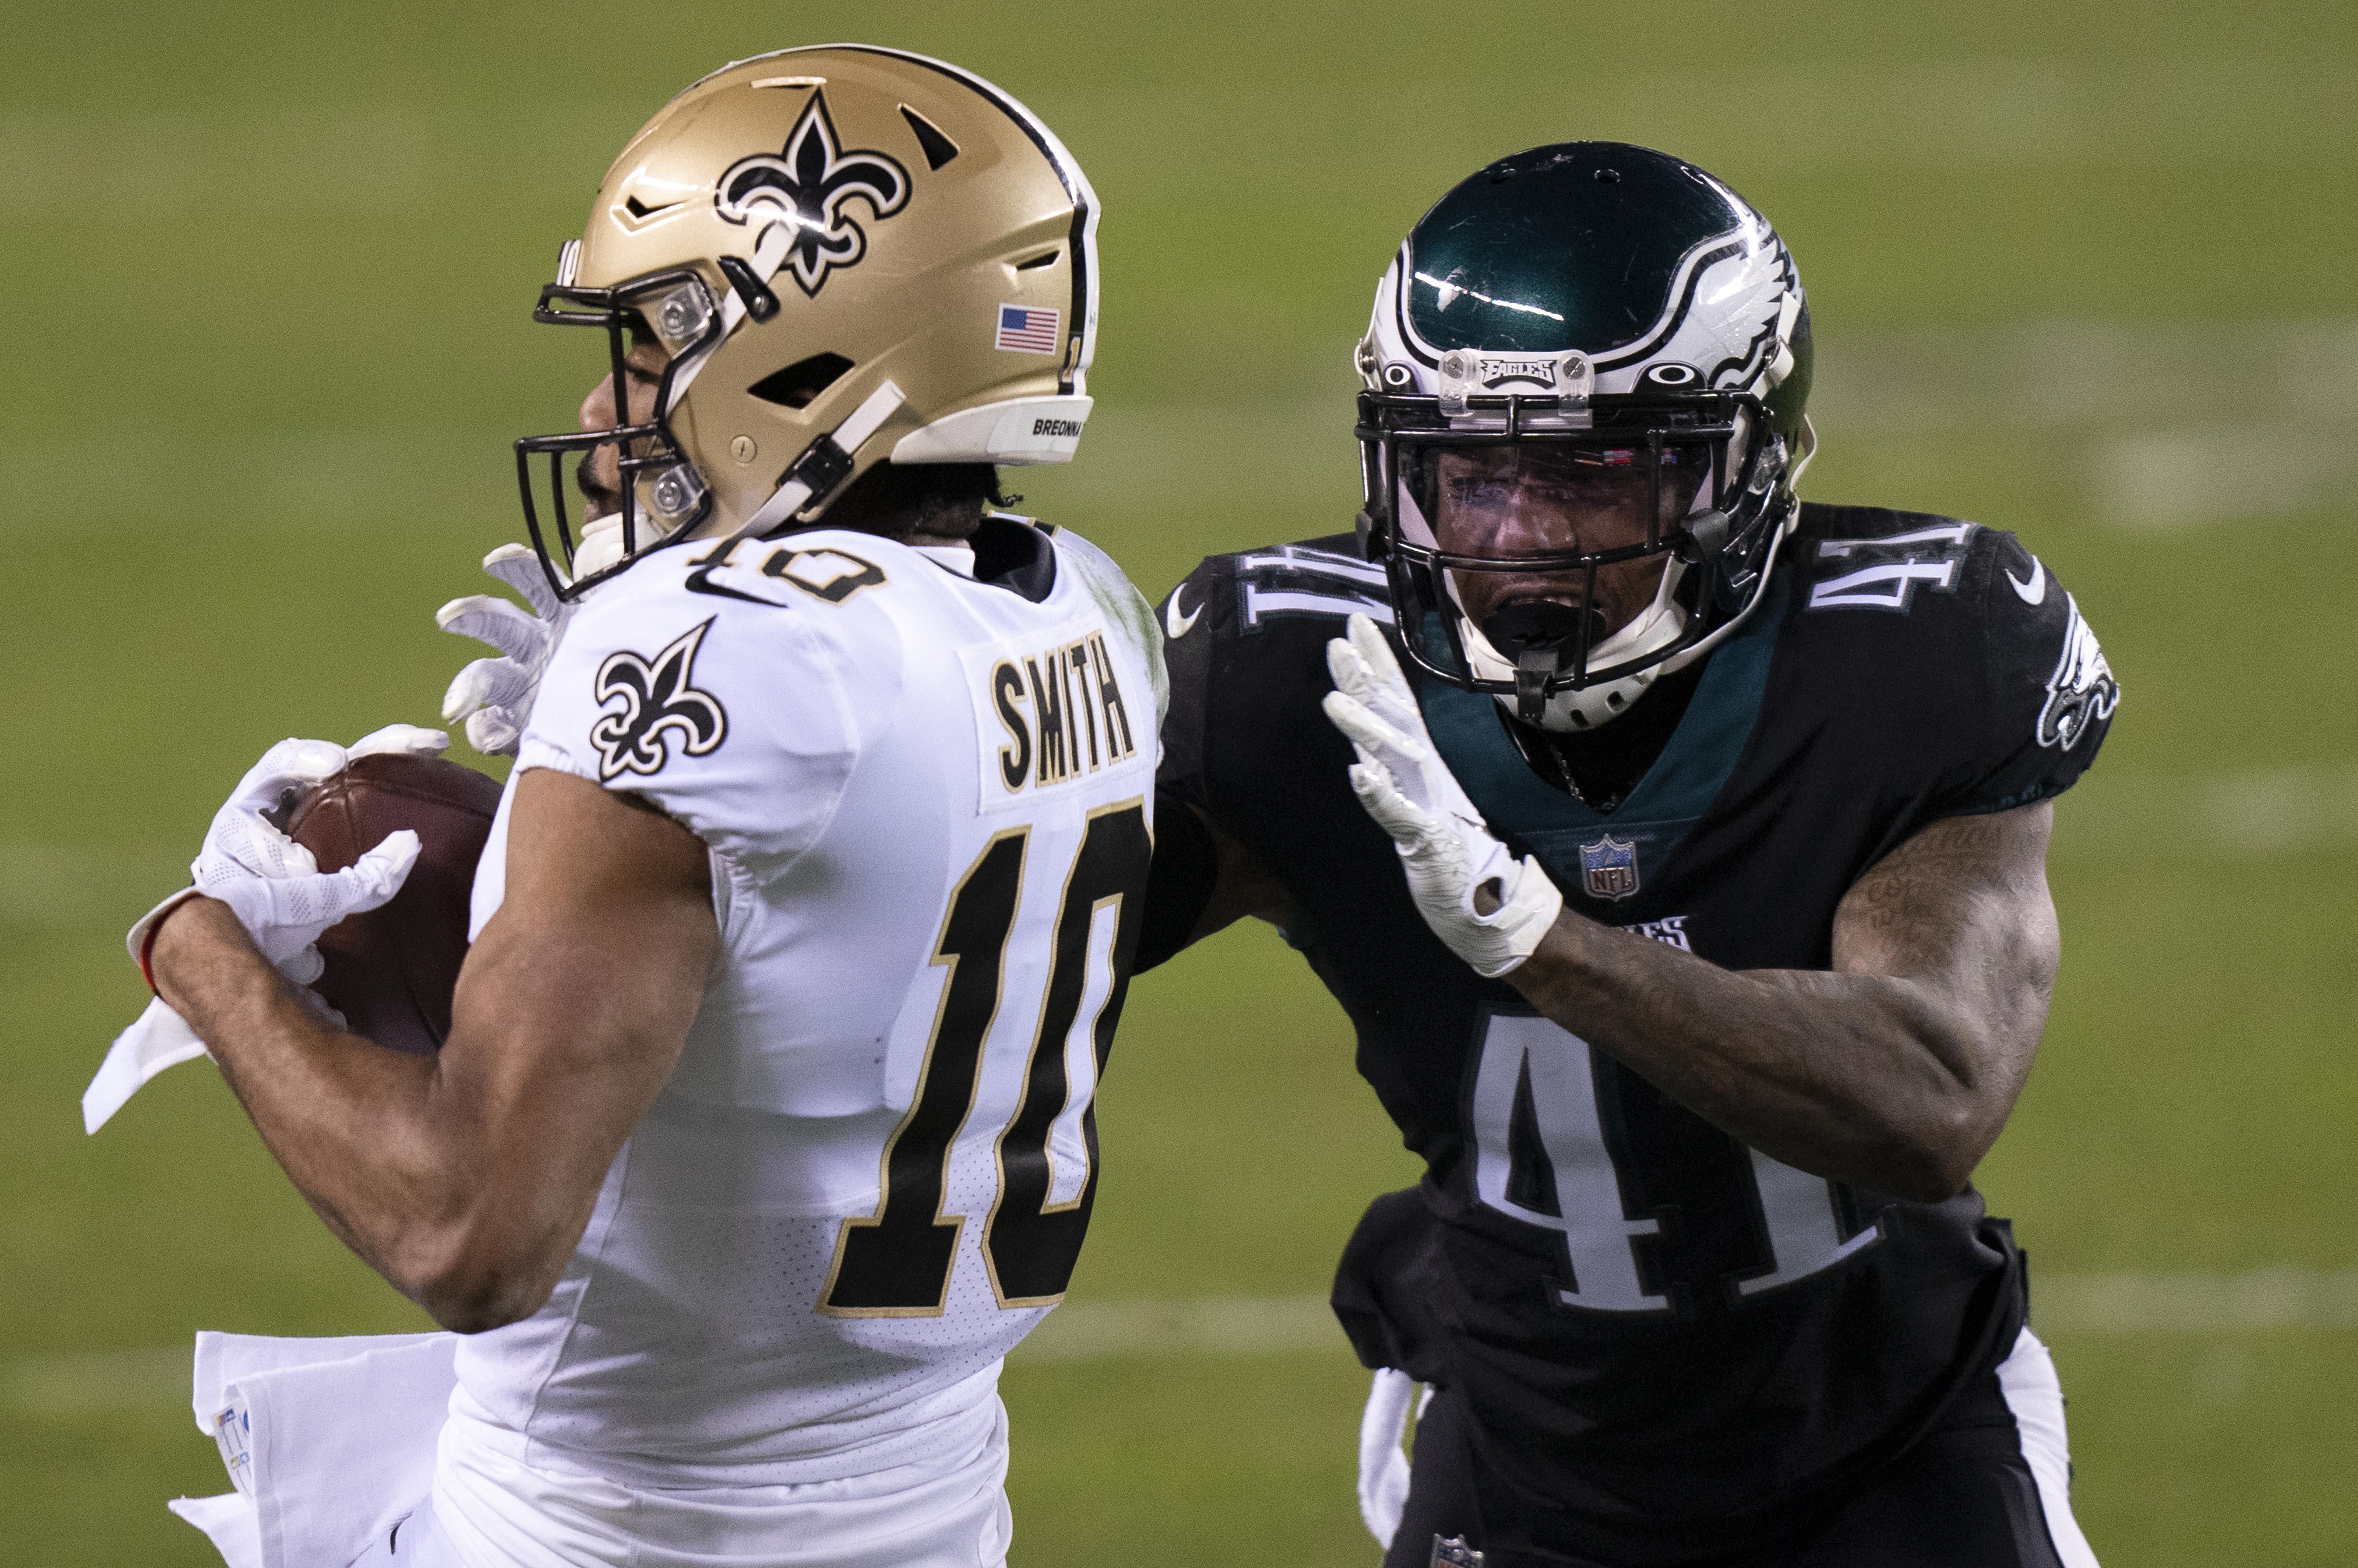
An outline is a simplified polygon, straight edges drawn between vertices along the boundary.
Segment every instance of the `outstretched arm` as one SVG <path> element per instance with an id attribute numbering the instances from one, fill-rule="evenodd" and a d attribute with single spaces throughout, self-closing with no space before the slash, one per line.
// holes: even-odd
<path id="1" fill-rule="evenodd" d="M 1328 651 L 1336 686 L 1325 710 L 1358 752 L 1351 781 L 1365 808 L 1394 838 L 1413 898 L 1434 934 L 1481 974 L 1513 983 L 1542 1014 L 1610 1054 L 1714 1125 L 1774 1158 L 1810 1173 L 1924 1202 L 1960 1192 L 2011 1112 L 2042 1031 L 2061 944 L 2043 871 L 2052 804 L 1936 822 L 1920 831 L 1855 883 L 1835 913 L 1832 971 L 1736 971 L 1570 913 L 1537 860 L 1509 856 L 1438 756 L 1397 663 L 1373 623 L 1358 617 Z"/>
<path id="2" fill-rule="evenodd" d="M 1996 814 L 1940 820 L 1908 839 L 1851 888 L 1835 913 L 1832 971 L 1733 970 L 1565 912 L 1508 979 L 1541 1013 L 1609 1054 L 1697 1114 L 1769 1156 L 1812 1173 L 1931 1202 L 1960 1192 L 1997 1136 L 2021 1089 L 2043 1029 L 2060 953 L 2060 934 L 2044 872 L 2053 806 L 2044 802 Z"/>
<path id="3" fill-rule="evenodd" d="M 1293 909 L 1291 895 L 1242 843 L 1194 804 L 1166 795 L 1157 803 L 1154 852 L 1135 971 L 1150 969 L 1248 914 L 1285 926 Z"/>
<path id="4" fill-rule="evenodd" d="M 201 897 L 175 911 L 157 933 L 151 956 L 157 990 L 206 1043 L 273 1153 L 325 1222 L 370 1265 L 447 1327 L 471 1333 L 528 1316 L 546 1301 L 583 1231 L 609 1164 L 676 1063 L 719 946 L 705 844 L 672 819 L 564 773 L 535 768 L 519 779 L 511 815 L 505 900 L 471 950 L 458 984 L 450 1037 L 437 1058 L 387 1052 L 331 1027 L 261 955 L 228 905 Z"/>

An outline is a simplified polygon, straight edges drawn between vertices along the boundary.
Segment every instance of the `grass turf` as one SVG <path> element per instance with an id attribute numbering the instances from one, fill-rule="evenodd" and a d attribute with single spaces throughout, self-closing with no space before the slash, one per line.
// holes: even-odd
<path id="1" fill-rule="evenodd" d="M 1072 472 L 1019 476 L 1037 508 L 1103 542 L 1156 594 L 1205 552 L 1344 528 L 1354 506 L 1346 361 L 1375 276 L 1422 206 L 1481 160 L 1537 141 L 1598 135 L 1663 144 L 1725 176 L 1774 217 L 1800 255 L 1827 363 L 1899 333 L 2053 319 L 2245 329 L 2347 311 L 2353 13 L 2331 5 L 1654 6 L 1640 14 L 1510 5 L 1445 18 L 1406 6 L 1133 9 L 885 4 L 835 20 L 731 3 L 670 14 L 488 4 L 403 12 L 125 5 L 15 19 L 0 140 L 0 269 L 18 285 L 0 421 L 0 524 L 13 593 L 0 633 L 17 743 L 0 753 L 0 1007 L 8 1094 L 0 1104 L 1 1539 L 27 1563 L 201 1563 L 210 1552 L 159 1500 L 223 1483 L 175 1390 L 136 1381 L 59 1394 L 52 1357 L 180 1344 L 200 1325 L 293 1334 L 401 1330 L 421 1322 L 319 1230 L 204 1068 L 165 1078 L 97 1141 L 81 1137 L 73 1098 L 140 995 L 115 936 L 178 873 L 227 784 L 270 740 L 427 719 L 462 652 L 427 617 L 515 527 L 505 440 L 568 423 L 588 362 L 524 313 L 606 158 L 668 92 L 730 56 L 849 31 L 957 59 L 1001 81 L 1056 124 L 1105 197 L 1105 319 L 1090 444 Z M 2129 692 L 2104 762 L 2064 805 L 2054 873 L 2068 956 L 2043 1062 L 1982 1183 L 2047 1271 L 2349 1266 L 2352 829 L 2253 849 L 2204 815 L 2212 776 L 2352 764 L 2358 639 L 2317 539 L 2346 508 L 2140 532 L 2107 525 L 2079 450 L 2156 426 L 2228 448 L 2267 422 L 2347 445 L 2328 383 L 2294 385 L 2291 409 L 2207 402 L 2201 359 L 2131 400 L 2131 424 L 2040 433 L 1987 389 L 1905 440 L 1830 417 L 1808 494 L 1954 512 L 2022 531 L 2090 612 Z M 1139 983 L 1104 1092 L 1106 1180 L 1076 1299 L 1316 1292 L 1362 1201 L 1413 1174 L 1350 1065 L 1347 1029 L 1297 961 L 1263 933 L 1234 933 Z M 1331 1351 L 1013 1366 L 1018 1563 L 1372 1562 L 1349 1496 L 1359 1376 L 1338 1340 Z M 2358 1438 L 2349 1330 L 2055 1336 L 2072 1409 L 2081 1519 L 2108 1562 L 2342 1563 L 2358 1550 L 2343 1493 Z"/>

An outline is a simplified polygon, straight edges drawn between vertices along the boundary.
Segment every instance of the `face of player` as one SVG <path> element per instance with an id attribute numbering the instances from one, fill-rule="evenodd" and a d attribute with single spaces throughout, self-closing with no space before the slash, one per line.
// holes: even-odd
<path id="1" fill-rule="evenodd" d="M 1524 441 L 1490 448 L 1444 449 L 1435 453 L 1434 532 L 1444 552 L 1493 557 L 1573 552 L 1592 554 L 1646 544 L 1650 484 L 1644 451 L 1616 452 Z M 1453 570 L 1449 576 L 1468 620 L 1482 627 L 1505 605 L 1547 602 L 1593 613 L 1591 645 L 1626 626 L 1653 602 L 1668 557 L 1657 555 L 1600 566 L 1595 571 L 1593 604 L 1583 605 L 1585 572 Z M 1666 452 L 1658 524 L 1666 532 L 1688 513 L 1707 468 L 1707 453 Z"/>
<path id="2" fill-rule="evenodd" d="M 579 425 L 585 432 L 610 429 L 621 423 L 643 423 L 652 419 L 661 374 L 671 355 L 651 333 L 634 332 L 633 346 L 624 362 L 628 421 L 617 419 L 615 390 L 611 372 L 599 382 L 579 406 Z M 613 444 L 596 447 L 578 467 L 577 482 L 587 503 L 587 517 L 593 520 L 621 511 L 619 452 Z"/>

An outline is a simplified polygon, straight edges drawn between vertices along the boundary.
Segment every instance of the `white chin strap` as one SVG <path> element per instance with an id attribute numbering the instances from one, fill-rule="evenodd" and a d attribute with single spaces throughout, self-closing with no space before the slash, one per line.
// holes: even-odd
<path id="1" fill-rule="evenodd" d="M 836 429 L 814 442 L 813 447 L 830 440 L 848 457 L 856 456 L 859 448 L 906 401 L 904 393 L 887 378 Z M 699 372 L 748 318 L 747 307 L 734 287 L 723 290 L 719 301 L 722 326 L 709 349 L 673 376 L 669 408 L 676 409 Z M 803 479 L 788 477 L 740 530 L 758 535 L 782 525 L 813 500 L 811 488 Z M 765 284 L 773 280 L 793 248 L 795 232 L 794 224 L 778 221 L 763 229 L 749 263 L 752 271 Z"/>
<path id="2" fill-rule="evenodd" d="M 898 385 L 888 377 L 833 432 L 818 440 L 833 442 L 847 458 L 855 457 L 859 449 L 906 400 Z M 746 523 L 743 531 L 758 535 L 784 524 L 812 500 L 811 487 L 801 479 L 789 477 Z"/>
<path id="3" fill-rule="evenodd" d="M 839 427 L 820 440 L 831 440 L 849 457 L 906 401 L 902 390 L 889 377 L 873 391 Z M 584 524 L 573 558 L 572 576 L 578 579 L 615 565 L 624 558 L 621 513 L 611 513 Z M 811 487 L 798 477 L 785 481 L 745 524 L 743 533 L 758 535 L 784 524 L 811 501 Z M 667 537 L 669 533 L 645 508 L 639 508 L 640 555 Z"/>
<path id="4" fill-rule="evenodd" d="M 831 441 L 849 457 L 905 402 L 905 395 L 888 378 L 838 427 L 812 444 Z M 676 411 L 698 375 L 748 318 L 748 308 L 734 287 L 721 291 L 719 300 L 720 328 L 710 345 L 694 360 L 683 364 L 673 375 L 665 412 Z M 812 501 L 811 486 L 802 479 L 786 478 L 744 525 L 747 532 L 759 534 L 781 525 Z M 793 249 L 794 226 L 778 222 L 763 229 L 749 264 L 753 274 L 766 284 L 773 278 Z M 621 559 L 618 520 L 610 543 L 600 535 L 600 566 Z M 607 520 L 601 519 L 583 528 L 583 550 L 590 550 L 593 531 Z M 646 547 L 665 535 L 659 524 L 652 527 Z M 576 577 L 595 568 L 577 566 Z"/>
<path id="5" fill-rule="evenodd" d="M 1660 650 L 1675 642 L 1687 625 L 1688 611 L 1673 598 L 1686 568 L 1673 556 L 1667 560 L 1655 600 L 1638 617 L 1588 650 L 1589 665 L 1603 668 Z M 1614 681 L 1548 693 L 1539 726 L 1552 731 L 1574 733 L 1595 729 L 1625 713 L 1665 669 L 1657 664 Z M 1469 666 L 1477 679 L 1511 681 L 1517 674 L 1513 663 L 1500 655 L 1480 629 L 1460 612 L 1460 629 Z M 1517 708 L 1512 695 L 1498 694 L 1495 699 L 1511 715 Z"/>

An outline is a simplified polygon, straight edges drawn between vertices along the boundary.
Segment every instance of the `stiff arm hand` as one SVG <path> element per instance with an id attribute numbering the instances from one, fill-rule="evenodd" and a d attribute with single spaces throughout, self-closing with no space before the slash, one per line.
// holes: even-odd
<path id="1" fill-rule="evenodd" d="M 1517 860 L 1494 835 L 1435 751 L 1414 697 L 1380 631 L 1368 616 L 1353 615 L 1346 637 L 1328 643 L 1328 663 L 1336 688 L 1322 700 L 1329 719 L 1351 741 L 1359 760 L 1349 770 L 1353 790 L 1369 815 L 1395 841 L 1413 898 L 1429 926 L 1444 944 L 1487 979 L 1506 975 L 1526 961 L 1563 907 L 1561 894 L 1534 857 Z"/>

